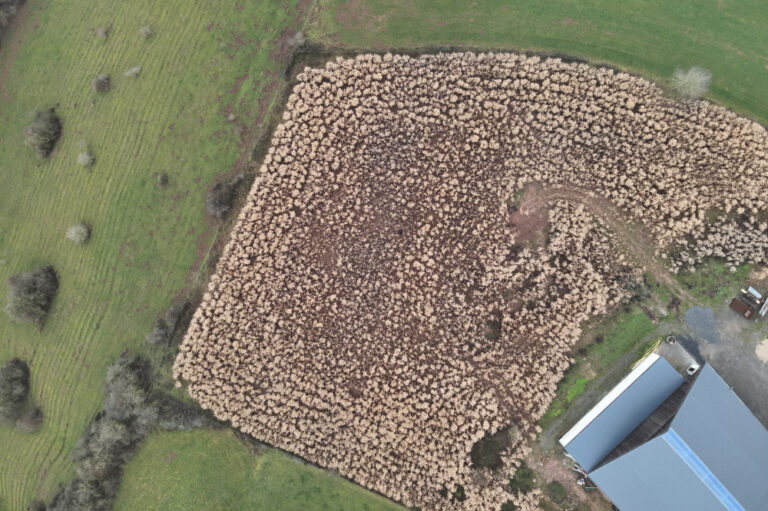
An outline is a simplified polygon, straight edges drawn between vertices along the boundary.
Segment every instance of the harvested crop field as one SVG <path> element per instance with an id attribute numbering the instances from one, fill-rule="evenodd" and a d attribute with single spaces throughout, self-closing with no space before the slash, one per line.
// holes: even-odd
<path id="1" fill-rule="evenodd" d="M 505 488 L 536 421 L 550 403 L 584 321 L 617 305 L 642 274 L 609 226 L 585 204 L 556 198 L 527 222 L 514 200 L 527 185 L 597 196 L 644 229 L 675 270 L 719 251 L 729 251 L 732 263 L 765 260 L 768 238 L 764 222 L 768 136 L 761 126 L 703 101 L 682 103 L 665 97 L 655 85 L 624 73 L 577 64 L 506 54 L 453 53 L 418 57 L 365 55 L 301 72 L 265 162 L 183 343 L 173 371 L 200 403 L 241 430 L 339 473 L 405 504 L 432 509 L 496 509 L 510 499 L 521 509 L 535 509 L 537 495 L 511 495 Z M 511 426 L 500 470 L 473 467 L 469 453 L 478 439 Z M 712 209 L 730 213 L 712 226 L 704 221 Z"/>

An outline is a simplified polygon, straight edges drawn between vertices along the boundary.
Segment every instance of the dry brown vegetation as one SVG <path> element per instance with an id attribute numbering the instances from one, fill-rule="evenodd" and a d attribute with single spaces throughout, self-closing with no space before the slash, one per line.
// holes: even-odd
<path id="1" fill-rule="evenodd" d="M 606 69 L 515 55 L 463 53 L 419 57 L 365 55 L 301 73 L 255 184 L 183 343 L 174 368 L 175 378 L 188 382 L 192 397 L 240 430 L 324 466 L 403 503 L 430 509 L 497 509 L 510 499 L 522 510 L 535 509 L 538 493 L 512 494 L 505 486 L 566 368 L 582 322 L 613 307 L 627 295 L 619 283 L 641 277 L 624 262 L 614 235 L 582 206 L 558 200 L 549 205 L 546 236 L 521 235 L 514 199 L 527 183 L 575 189 L 602 196 L 650 231 L 661 250 L 676 246 L 672 268 L 691 263 L 720 246 L 766 240 L 765 225 L 758 224 L 766 189 L 766 132 L 759 126 L 705 102 L 676 103 L 647 81 Z M 471 467 L 470 452 L 476 441 L 511 424 L 520 432 L 501 455 L 505 466 L 495 472 Z M 705 215 L 713 208 L 740 215 L 755 225 L 750 229 L 705 228 Z M 466 501 L 450 500 L 458 484 L 464 488 Z"/>

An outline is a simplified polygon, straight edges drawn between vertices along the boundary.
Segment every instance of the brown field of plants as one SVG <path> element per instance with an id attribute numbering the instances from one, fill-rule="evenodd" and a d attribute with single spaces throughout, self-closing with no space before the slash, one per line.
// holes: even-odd
<path id="1" fill-rule="evenodd" d="M 523 191 L 532 186 L 598 197 L 648 232 L 671 271 L 688 267 L 710 255 L 726 255 L 731 264 L 765 260 L 768 240 L 763 212 L 768 189 L 768 137 L 763 127 L 704 101 L 682 102 L 667 97 L 656 85 L 627 74 L 580 64 L 509 54 L 452 53 L 418 57 L 365 55 L 303 70 L 287 103 L 284 116 L 219 265 L 180 349 L 173 372 L 201 404 L 242 431 L 305 458 L 405 504 L 430 509 L 498 509 L 509 500 L 522 510 L 536 509 L 538 494 L 512 494 L 505 488 L 570 362 L 570 352 L 583 322 L 618 305 L 643 274 L 619 239 L 585 204 L 556 199 L 529 215 L 517 208 Z M 470 451 L 478 440 L 512 425 L 501 470 L 473 467 Z"/>

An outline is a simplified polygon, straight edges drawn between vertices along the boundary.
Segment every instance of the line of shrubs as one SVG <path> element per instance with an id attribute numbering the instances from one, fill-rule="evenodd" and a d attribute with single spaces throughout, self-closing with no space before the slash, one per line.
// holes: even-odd
<path id="1" fill-rule="evenodd" d="M 135 453 L 141 441 L 155 428 L 171 431 L 182 431 L 216 425 L 215 421 L 199 408 L 185 404 L 166 394 L 153 391 L 151 381 L 152 367 L 147 359 L 137 355 L 123 354 L 106 372 L 102 409 L 91 421 L 70 456 L 77 465 L 76 471 L 77 477 L 67 485 L 60 488 L 47 508 L 52 511 L 83 509 L 98 511 L 111 509 L 121 478 L 124 465 Z"/>

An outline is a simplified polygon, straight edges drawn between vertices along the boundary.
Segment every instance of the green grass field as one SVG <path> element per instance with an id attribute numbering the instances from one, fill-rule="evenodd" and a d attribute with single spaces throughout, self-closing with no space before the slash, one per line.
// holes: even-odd
<path id="1" fill-rule="evenodd" d="M 179 292 L 199 284 L 200 270 L 219 227 L 203 214 L 202 198 L 216 176 L 236 171 L 253 142 L 249 133 L 241 140 L 234 126 L 256 127 L 260 103 L 267 110 L 278 104 L 279 90 L 266 87 L 279 68 L 270 55 L 296 1 L 212 2 L 206 0 L 51 2 L 29 0 L 0 46 L 0 278 L 44 264 L 54 264 L 61 276 L 61 289 L 43 333 L 27 325 L 13 325 L 0 313 L 0 362 L 17 355 L 29 360 L 34 378 L 32 399 L 47 413 L 43 430 L 31 436 L 0 427 L 0 509 L 21 510 L 35 496 L 47 499 L 75 473 L 67 455 L 93 413 L 99 409 L 104 368 L 126 348 L 140 349 L 154 319 Z M 768 11 L 760 0 L 607 1 L 555 2 L 426 0 L 421 2 L 316 0 L 309 34 L 315 40 L 350 47 L 388 48 L 444 45 L 551 50 L 618 65 L 655 79 L 666 79 L 676 66 L 702 65 L 713 71 L 712 99 L 768 124 Z M 255 460 L 226 432 L 153 435 L 128 470 L 118 509 L 151 509 L 141 495 L 172 495 L 163 509 L 181 509 L 200 488 L 228 488 L 208 504 L 207 509 L 233 508 L 230 494 L 250 496 L 260 509 L 346 509 L 388 509 L 383 501 L 342 480 L 295 463 L 273 450 Z M 63 135 L 51 160 L 41 162 L 22 142 L 22 131 L 33 111 L 56 105 L 64 125 Z M 79 248 L 63 238 L 66 227 L 83 219 L 94 227 L 92 242 Z M 156 457 L 171 445 L 178 445 L 179 474 L 169 473 Z M 113 91 L 98 96 L 90 90 L 90 80 L 98 73 L 112 74 Z M 86 171 L 75 163 L 83 140 L 96 158 L 95 167 Z M 171 185 L 162 191 L 155 185 L 158 173 L 168 173 Z M 96 27 L 113 26 L 106 41 L 94 36 Z M 565 398 L 582 391 L 586 383 L 576 378 Z M 141 26 L 151 25 L 155 36 L 145 41 L 138 33 Z M 136 65 L 143 68 L 138 78 L 124 77 L 123 72 Z M 246 475 L 218 468 L 231 465 L 244 467 Z M 235 123 L 226 120 L 230 111 L 236 115 Z"/>
<path id="2" fill-rule="evenodd" d="M 149 511 L 184 511 L 194 509 L 210 511 L 260 510 L 283 511 L 315 510 L 342 511 L 395 511 L 403 508 L 344 480 L 317 468 L 298 463 L 279 451 L 270 449 L 259 455 L 251 455 L 231 433 L 201 430 L 187 433 L 165 433 L 152 435 L 126 470 L 121 491 L 115 506 L 116 511 L 144 510 Z"/>
<path id="3" fill-rule="evenodd" d="M 676 67 L 704 66 L 714 74 L 710 98 L 768 125 L 768 29 L 768 10 L 763 0 L 582 0 L 578 1 L 480 0 L 469 2 L 458 0 L 424 0 L 417 2 L 398 0 L 319 0 L 310 32 L 311 37 L 327 43 L 352 47 L 397 48 L 433 45 L 449 45 L 555 51 L 633 70 L 653 79 L 668 79 Z"/>
<path id="4" fill-rule="evenodd" d="M 62 285 L 43 333 L 29 325 L 14 325 L 0 313 L 0 362 L 17 355 L 30 361 L 33 382 L 32 401 L 42 406 L 46 416 L 43 430 L 31 436 L 0 427 L 0 498 L 10 510 L 22 509 L 34 496 L 48 498 L 75 473 L 67 455 L 100 405 L 105 368 L 126 348 L 140 348 L 155 318 L 179 292 L 196 283 L 198 270 L 219 228 L 204 215 L 203 197 L 216 176 L 232 171 L 240 155 L 251 148 L 234 133 L 234 124 L 254 126 L 265 86 L 278 67 L 269 56 L 295 2 L 217 2 L 185 0 L 120 2 L 96 0 L 80 4 L 29 0 L 0 47 L 0 166 L 3 178 L 0 193 L 0 287 L 4 304 L 7 276 L 45 264 L 55 265 Z M 63 121 L 63 134 L 51 159 L 41 162 L 23 142 L 22 131 L 32 111 L 55 105 Z M 64 238 L 65 228 L 83 219 L 94 227 L 92 239 L 86 246 L 76 246 Z M 112 74 L 112 91 L 99 95 L 91 91 L 90 80 L 98 73 Z M 85 170 L 75 162 L 83 139 L 97 159 L 91 170 Z M 155 183 L 158 172 L 170 175 L 170 185 L 161 191 Z M 106 41 L 94 36 L 96 27 L 113 25 Z M 136 65 L 143 68 L 138 78 L 128 78 L 123 73 Z M 145 41 L 138 29 L 149 24 L 155 35 Z M 264 97 L 266 106 L 273 103 L 277 90 Z M 226 119 L 230 109 L 238 118 L 233 124 Z"/>
<path id="5" fill-rule="evenodd" d="M 601 374 L 615 364 L 625 354 L 634 350 L 638 357 L 644 354 L 647 346 L 639 342 L 654 331 L 655 326 L 644 313 L 637 310 L 630 310 L 630 312 L 620 311 L 601 324 L 593 328 L 588 335 L 593 338 L 601 338 L 601 342 L 594 342 L 574 357 L 576 361 L 567 372 L 559 384 L 555 397 L 544 416 L 539 420 L 539 425 L 545 430 L 576 398 L 583 394 L 595 376 Z"/>

